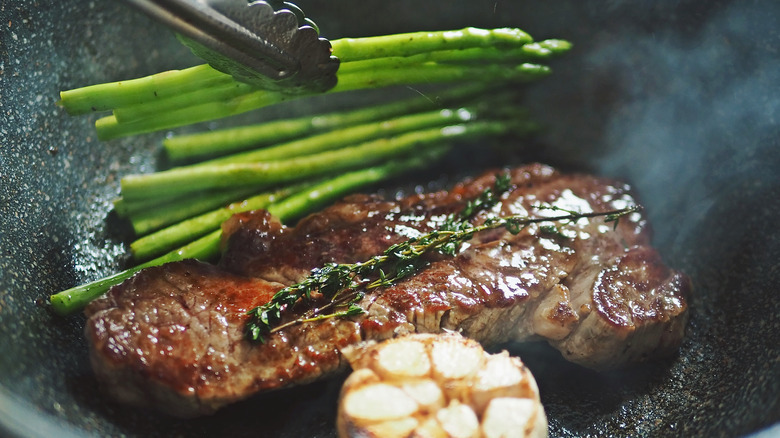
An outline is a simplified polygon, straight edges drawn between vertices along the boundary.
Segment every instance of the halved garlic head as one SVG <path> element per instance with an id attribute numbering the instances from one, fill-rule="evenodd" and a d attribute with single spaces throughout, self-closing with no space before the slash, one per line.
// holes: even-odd
<path id="1" fill-rule="evenodd" d="M 474 438 L 547 437 L 547 421 L 533 376 L 518 358 L 512 357 L 505 351 L 498 354 L 489 354 L 476 342 L 455 334 L 413 334 L 377 343 L 369 343 L 356 347 L 344 353 L 354 370 L 345 382 L 340 395 L 337 424 L 339 436 L 343 438 L 366 437 L 382 438 L 401 437 L 438 438 L 453 437 Z"/>

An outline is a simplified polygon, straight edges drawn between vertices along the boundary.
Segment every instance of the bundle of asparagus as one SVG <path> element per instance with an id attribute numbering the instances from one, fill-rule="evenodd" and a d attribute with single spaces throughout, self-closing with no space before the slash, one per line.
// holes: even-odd
<path id="1" fill-rule="evenodd" d="M 345 38 L 332 41 L 333 54 L 341 60 L 337 85 L 329 93 L 404 84 L 467 81 L 495 82 L 501 80 L 529 81 L 543 77 L 551 72 L 547 66 L 537 63 L 570 49 L 570 44 L 562 40 L 547 40 L 534 43 L 532 37 L 518 28 L 487 29 L 467 28 L 455 31 L 423 32 L 360 38 Z M 165 72 L 139 79 L 98 85 L 61 92 L 61 104 L 72 115 L 98 111 L 113 111 L 112 115 L 100 119 L 95 123 L 99 138 L 105 140 L 141 133 L 157 131 L 230 116 L 302 96 L 258 89 L 251 85 L 239 82 L 207 65 L 202 65 L 183 70 Z"/>
<path id="2" fill-rule="evenodd" d="M 352 190 L 431 164 L 448 151 L 454 140 L 531 131 L 535 126 L 508 96 L 495 90 L 548 75 L 549 67 L 537 63 L 568 50 L 571 44 L 561 40 L 535 41 L 521 29 L 464 29 L 456 31 L 426 32 L 332 41 L 333 53 L 342 60 L 337 86 L 326 93 L 331 93 L 404 84 L 466 82 L 459 86 L 437 92 L 437 100 L 422 97 L 321 115 L 273 121 L 260 124 L 167 138 L 162 144 L 174 168 L 149 174 L 124 176 L 121 181 L 121 198 L 115 202 L 116 213 L 130 222 L 138 238 L 129 246 L 138 265 L 115 275 L 50 296 L 53 310 L 64 315 L 75 311 L 142 268 L 186 258 L 211 259 L 218 255 L 221 222 L 234 213 L 265 207 L 284 222 L 291 221 Z M 178 127 L 237 114 L 302 96 L 254 88 L 204 65 L 182 70 L 165 72 L 139 79 L 92 86 L 61 92 L 61 104 L 71 115 L 105 110 L 113 113 L 96 121 L 96 130 L 102 140 Z"/>

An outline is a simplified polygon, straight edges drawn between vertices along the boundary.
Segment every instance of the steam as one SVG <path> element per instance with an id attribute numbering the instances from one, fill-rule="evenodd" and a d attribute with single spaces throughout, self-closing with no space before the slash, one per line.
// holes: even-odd
<path id="1" fill-rule="evenodd" d="M 616 26 L 618 34 L 599 34 L 593 48 L 584 57 L 577 76 L 591 76 L 580 91 L 578 117 L 589 117 L 601 125 L 595 149 L 602 153 L 579 157 L 598 173 L 628 179 L 639 191 L 653 221 L 675 222 L 680 226 L 656 228 L 656 240 L 662 245 L 682 244 L 691 229 L 710 213 L 717 199 L 722 199 L 725 191 L 742 191 L 746 197 L 780 183 L 780 73 L 780 4 L 767 2 L 734 2 L 715 12 L 703 8 L 685 18 L 686 28 L 674 21 L 673 11 L 666 11 L 669 23 L 661 17 L 645 27 Z M 607 110 L 600 114 L 587 114 L 590 110 L 606 103 Z M 566 67 L 564 59 L 556 74 Z M 579 144 L 579 148 L 594 146 Z"/>
<path id="2" fill-rule="evenodd" d="M 749 192 L 756 184 L 779 180 L 778 167 L 767 166 L 776 159 L 779 134 L 778 117 L 780 106 L 780 57 L 771 39 L 777 37 L 777 15 L 755 5 L 738 2 L 712 18 L 699 34 L 690 38 L 673 35 L 641 38 L 631 43 L 644 59 L 642 66 L 626 65 L 620 70 L 625 72 L 648 67 L 655 71 L 645 77 L 662 83 L 628 82 L 630 95 L 639 98 L 629 103 L 627 110 L 631 117 L 614 117 L 608 122 L 605 140 L 614 148 L 627 148 L 631 153 L 616 155 L 618 159 L 605 161 L 604 172 L 612 174 L 632 173 L 635 182 L 653 202 L 655 214 L 673 218 L 684 212 L 683 228 L 667 228 L 668 232 L 686 233 L 685 225 L 694 226 L 709 213 L 715 199 L 722 197 L 724 191 L 736 189 Z M 657 238 L 662 241 L 672 237 L 661 234 Z"/>

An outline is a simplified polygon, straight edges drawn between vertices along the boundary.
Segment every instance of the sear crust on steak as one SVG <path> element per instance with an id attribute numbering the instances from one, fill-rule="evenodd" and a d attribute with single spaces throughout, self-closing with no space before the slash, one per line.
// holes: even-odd
<path id="1" fill-rule="evenodd" d="M 290 382 L 305 383 L 342 368 L 340 349 L 360 341 L 359 326 L 351 321 L 326 320 L 320 323 L 294 326 L 263 344 L 246 342 L 244 330 L 247 311 L 270 300 L 281 284 L 231 274 L 212 265 L 192 260 L 187 260 L 144 270 L 117 287 L 112 288 L 105 297 L 90 304 L 86 310 L 89 317 L 85 333 L 91 345 L 90 357 L 93 368 L 104 390 L 120 401 L 142 407 L 152 407 L 179 417 L 190 417 L 214 412 L 222 406 L 242 399 L 253 393 L 282 386 Z"/>
<path id="2" fill-rule="evenodd" d="M 265 345 L 244 340 L 245 311 L 268 301 L 276 290 L 304 279 L 312 269 L 330 262 L 347 263 L 365 260 L 393 244 L 435 229 L 449 213 L 456 212 L 495 182 L 496 170 L 457 185 L 450 190 L 392 200 L 373 195 L 355 195 L 300 221 L 295 227 L 286 227 L 264 210 L 236 215 L 223 225 L 224 253 L 218 266 L 188 260 L 144 270 L 87 307 L 86 334 L 91 347 L 91 361 L 100 381 L 116 398 L 135 405 L 151 406 L 181 417 L 206 414 L 257 392 L 315 380 L 346 367 L 340 350 L 363 340 L 380 340 L 415 332 L 457 331 L 488 346 L 507 341 L 544 339 L 572 361 L 594 369 L 606 369 L 674 351 L 680 344 L 687 318 L 686 299 L 692 286 L 686 276 L 665 266 L 656 251 L 649 246 L 649 231 L 645 218 L 638 212 L 621 219 L 616 227 L 600 218 L 555 224 L 555 229 L 541 225 L 528 226 L 515 236 L 502 229 L 479 233 L 454 257 L 432 257 L 424 270 L 391 286 L 371 292 L 359 303 L 367 313 L 348 319 L 331 319 L 288 327 L 267 338 Z M 524 214 L 535 217 L 560 213 L 537 208 L 541 204 L 582 212 L 614 210 L 635 203 L 627 184 L 585 175 L 566 175 L 544 165 L 536 164 L 510 170 L 514 187 L 493 210 L 479 214 L 472 222 L 481 223 L 490 215 Z"/>

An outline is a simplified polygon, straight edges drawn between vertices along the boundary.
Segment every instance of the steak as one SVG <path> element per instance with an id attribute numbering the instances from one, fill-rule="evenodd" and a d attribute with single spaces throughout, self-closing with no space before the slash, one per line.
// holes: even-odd
<path id="1" fill-rule="evenodd" d="M 495 182 L 496 170 L 458 184 L 450 190 L 389 199 L 376 195 L 354 195 L 301 220 L 295 227 L 285 227 L 265 210 L 238 214 L 223 225 L 224 252 L 218 266 L 190 260 L 145 269 L 88 306 L 86 331 L 93 368 L 106 390 L 123 402 L 153 407 L 183 418 L 215 412 L 220 407 L 262 391 L 313 381 L 346 368 L 340 350 L 363 340 L 380 340 L 416 332 L 457 331 L 488 346 L 509 341 L 546 340 L 569 360 L 600 371 L 672 352 L 678 347 L 685 329 L 690 281 L 685 275 L 667 267 L 650 244 L 650 230 L 642 213 L 631 213 L 615 225 L 599 218 L 560 223 L 553 229 L 543 224 L 531 225 L 514 235 L 502 229 L 479 232 L 453 257 L 431 256 L 425 269 L 392 285 L 369 292 L 359 303 L 366 313 L 348 318 L 334 318 L 290 326 L 257 343 L 245 340 L 246 311 L 269 300 L 278 289 L 303 280 L 312 269 L 331 262 L 350 263 L 365 260 L 392 245 L 437 228 L 448 214 L 457 212 Z M 513 187 L 492 210 L 480 213 L 471 221 L 476 225 L 495 215 L 525 215 L 539 217 L 560 213 L 538 208 L 541 203 L 584 213 L 618 209 L 636 203 L 627 184 L 582 174 L 564 174 L 539 163 L 509 170 Z"/>

